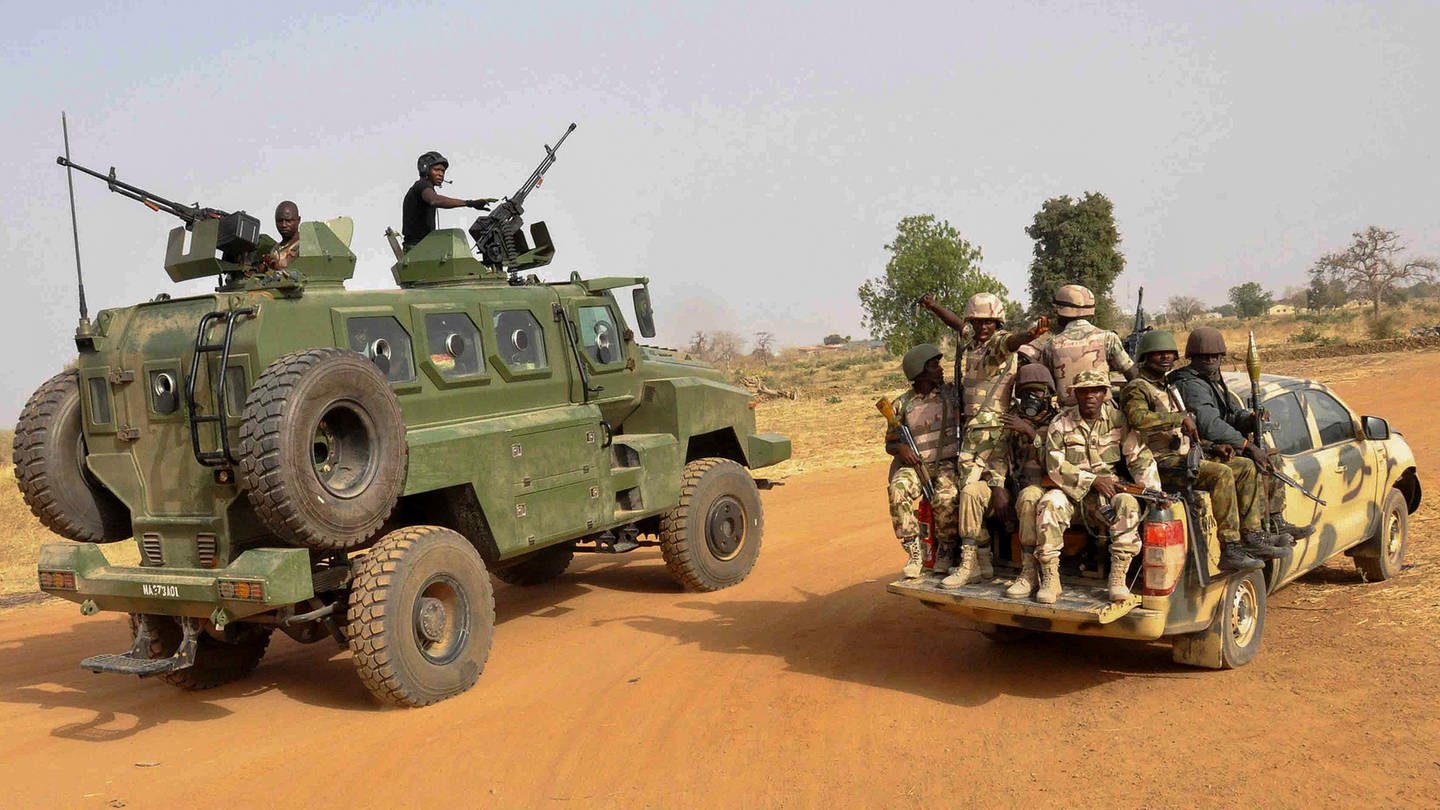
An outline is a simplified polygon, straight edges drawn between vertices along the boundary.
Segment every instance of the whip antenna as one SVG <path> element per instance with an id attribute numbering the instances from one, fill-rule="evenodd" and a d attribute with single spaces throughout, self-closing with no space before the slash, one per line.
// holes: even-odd
<path id="1" fill-rule="evenodd" d="M 72 221 L 72 232 L 74 243 L 77 274 L 78 295 L 80 314 L 80 323 L 77 329 L 77 333 L 89 333 L 90 328 L 81 268 L 81 257 L 78 239 L 78 224 L 73 186 L 73 172 L 69 165 L 70 152 L 68 142 L 68 126 L 64 112 L 62 110 L 62 130 L 67 168 L 67 181 Z"/>

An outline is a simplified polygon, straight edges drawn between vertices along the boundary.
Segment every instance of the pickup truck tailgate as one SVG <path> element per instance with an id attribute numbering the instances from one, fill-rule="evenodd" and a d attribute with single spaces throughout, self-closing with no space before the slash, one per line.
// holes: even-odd
<path id="1" fill-rule="evenodd" d="M 1077 578 L 1063 578 L 1062 593 L 1056 603 L 1051 605 L 1040 604 L 1030 599 L 1011 599 L 1003 595 L 1010 582 L 1005 580 L 967 585 L 957 589 L 942 589 L 939 584 L 941 577 L 929 574 L 923 579 L 894 581 L 886 589 L 891 593 L 919 600 L 931 606 L 942 608 L 960 608 L 1033 617 L 1064 623 L 1106 625 L 1137 610 L 1148 613 L 1139 607 L 1142 599 L 1137 594 L 1122 602 L 1110 602 L 1105 586 L 1092 580 Z"/>

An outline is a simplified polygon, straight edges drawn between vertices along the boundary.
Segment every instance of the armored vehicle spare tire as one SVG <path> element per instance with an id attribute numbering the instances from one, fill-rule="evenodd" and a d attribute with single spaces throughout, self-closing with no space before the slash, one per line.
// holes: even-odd
<path id="1" fill-rule="evenodd" d="M 688 590 L 705 592 L 718 590 L 742 582 L 752 570 L 760 549 L 763 531 L 763 516 L 757 488 L 747 469 L 733 461 L 721 458 L 703 458 L 689 462 L 684 469 L 679 504 L 661 515 L 660 545 L 665 562 L 673 578 Z"/>
<path id="2" fill-rule="evenodd" d="M 573 560 L 575 552 L 574 542 L 553 545 L 527 555 L 521 561 L 509 566 L 490 571 L 496 578 L 507 584 L 525 587 L 542 584 L 558 577 L 563 574 Z"/>
<path id="3" fill-rule="evenodd" d="M 81 542 L 106 543 L 132 537 L 131 517 L 128 508 L 86 470 L 79 381 L 76 372 L 62 372 L 44 383 L 28 400 L 17 423 L 12 447 L 16 481 L 27 505 L 45 527 L 65 538 Z"/>
<path id="4" fill-rule="evenodd" d="M 372 694 L 390 705 L 423 707 L 466 691 L 476 682 L 488 659 L 494 628 L 494 594 L 483 560 L 466 539 L 454 531 L 437 526 L 416 526 L 389 532 L 361 557 L 355 567 L 349 603 L 347 636 L 359 676 Z"/>
<path id="5" fill-rule="evenodd" d="M 284 540 L 316 550 L 345 550 L 359 547 L 372 538 L 392 512 L 405 482 L 407 451 L 401 408 L 384 375 L 363 355 L 334 347 L 291 353 L 274 361 L 256 382 L 246 402 L 240 428 L 240 482 L 260 518 L 271 531 Z"/>

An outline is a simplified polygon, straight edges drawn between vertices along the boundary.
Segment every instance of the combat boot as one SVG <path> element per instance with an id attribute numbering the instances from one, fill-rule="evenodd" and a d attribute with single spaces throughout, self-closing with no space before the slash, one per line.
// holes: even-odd
<path id="1" fill-rule="evenodd" d="M 1295 540 L 1302 539 L 1311 535 L 1315 530 L 1313 525 L 1299 526 L 1289 523 L 1281 513 L 1272 513 L 1271 518 L 1275 532 L 1288 535 Z"/>
<path id="2" fill-rule="evenodd" d="M 902 544 L 908 555 L 908 560 L 902 571 L 902 575 L 907 579 L 917 579 L 921 577 L 923 572 L 923 552 L 920 541 L 915 537 Z"/>
<path id="3" fill-rule="evenodd" d="M 1240 544 L 1244 552 L 1250 556 L 1263 561 L 1277 558 L 1282 555 L 1282 551 L 1271 543 L 1269 538 L 1263 531 L 1250 531 L 1243 536 Z"/>
<path id="4" fill-rule="evenodd" d="M 1269 541 L 1272 546 L 1283 551 L 1295 545 L 1295 539 L 1288 534 L 1280 531 L 1276 531 L 1267 535 Z"/>
<path id="5" fill-rule="evenodd" d="M 1040 578 L 1039 588 L 1035 596 L 1036 602 L 1043 604 L 1054 604 L 1062 593 L 1059 570 L 1059 557 L 1048 559 L 1040 560 L 1038 565 Z"/>
<path id="6" fill-rule="evenodd" d="M 1245 572 L 1263 569 L 1263 562 L 1247 554 L 1238 541 L 1222 542 L 1218 569 L 1223 572 Z"/>
<path id="7" fill-rule="evenodd" d="M 1007 598 L 1018 599 L 1025 599 L 1029 597 L 1038 585 L 1038 574 L 1035 556 L 1029 550 L 1022 551 L 1021 570 L 1020 574 L 1004 593 Z"/>
<path id="8" fill-rule="evenodd" d="M 989 545 L 977 547 L 977 575 L 975 581 L 984 582 L 991 582 L 995 577 L 992 561 L 992 552 Z"/>
<path id="9" fill-rule="evenodd" d="M 942 580 L 941 588 L 954 589 L 971 583 L 977 575 L 977 549 L 974 543 L 966 542 L 960 546 L 960 564 L 952 569 L 947 577 Z"/>
<path id="10" fill-rule="evenodd" d="M 1108 591 L 1109 599 L 1113 602 L 1123 601 L 1130 598 L 1132 594 L 1126 583 L 1127 574 L 1132 555 L 1120 552 L 1111 551 L 1111 563 L 1108 581 Z"/>
<path id="11" fill-rule="evenodd" d="M 949 540 L 937 541 L 935 557 L 931 571 L 939 572 L 948 572 L 951 567 L 954 554 L 955 540 L 951 539 Z"/>

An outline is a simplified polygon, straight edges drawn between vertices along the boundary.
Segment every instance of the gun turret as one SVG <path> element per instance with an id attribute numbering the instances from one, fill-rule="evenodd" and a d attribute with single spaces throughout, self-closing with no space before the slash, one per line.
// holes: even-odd
<path id="1" fill-rule="evenodd" d="M 544 175 L 556 160 L 558 150 L 570 133 L 577 127 L 572 122 L 554 147 L 545 144 L 546 156 L 517 192 L 495 205 L 491 213 L 479 216 L 469 230 L 482 263 L 497 271 L 503 269 L 511 273 L 548 264 L 554 256 L 554 245 L 543 222 L 533 223 L 531 233 L 535 244 L 533 249 L 525 238 L 523 231 L 523 204 L 528 195 L 543 182 Z"/>

